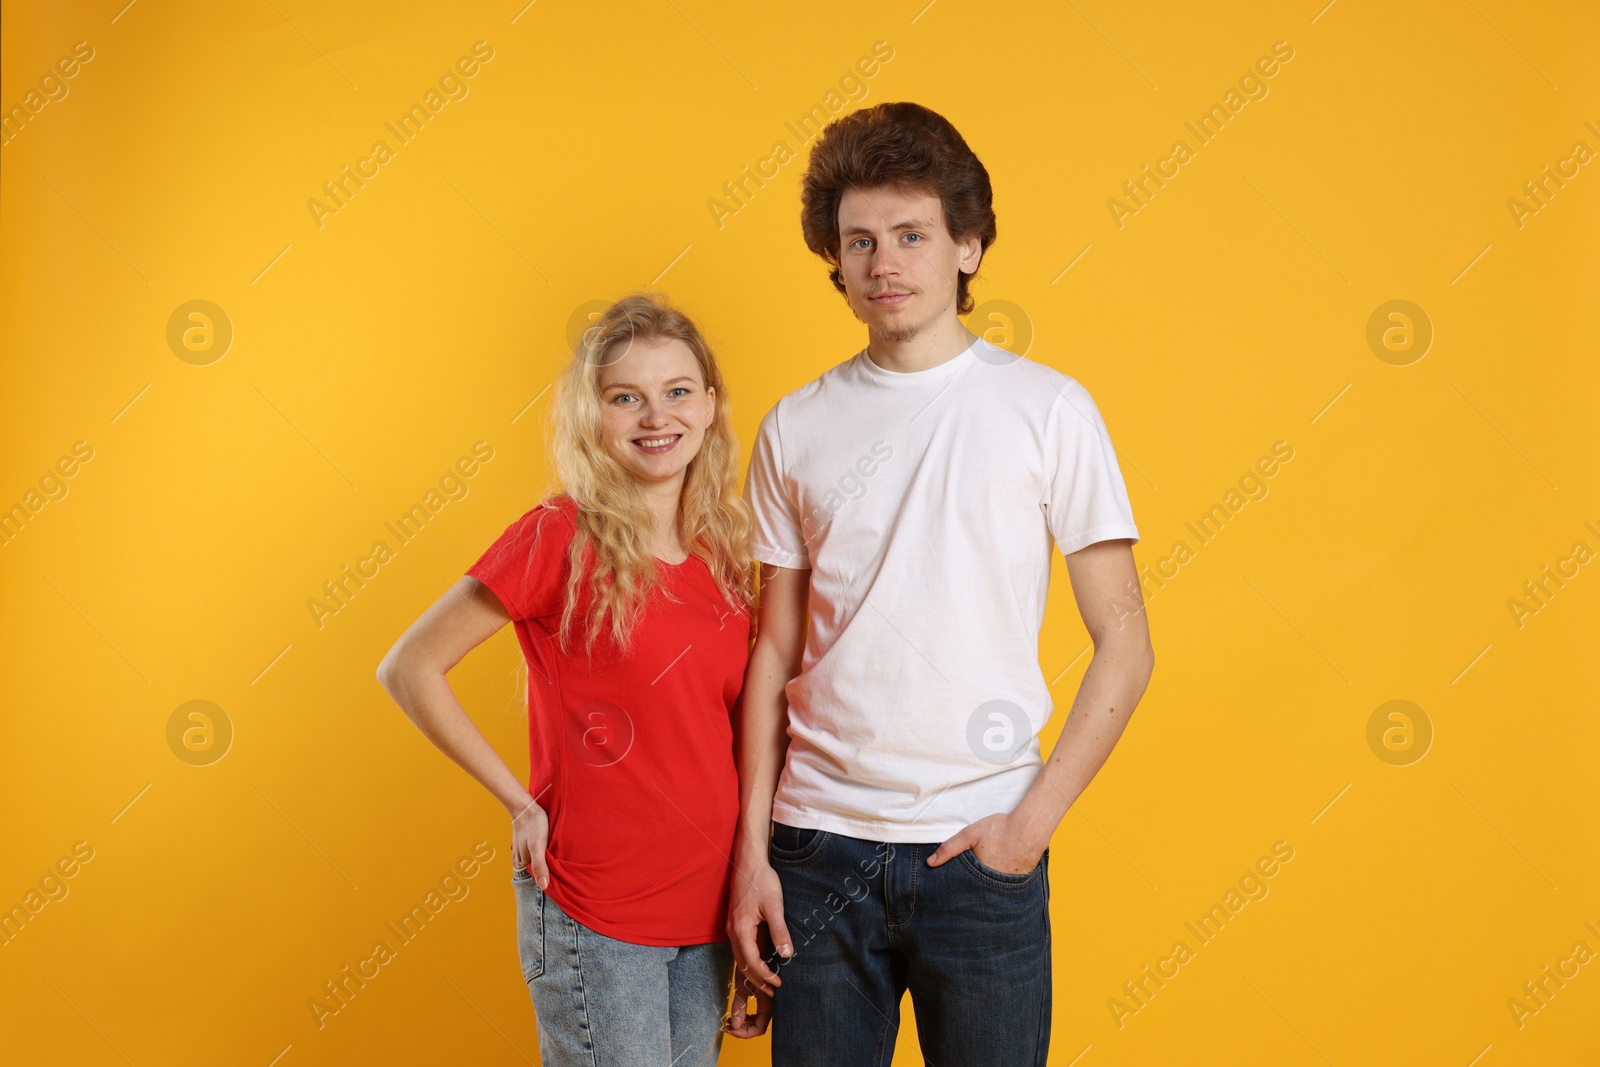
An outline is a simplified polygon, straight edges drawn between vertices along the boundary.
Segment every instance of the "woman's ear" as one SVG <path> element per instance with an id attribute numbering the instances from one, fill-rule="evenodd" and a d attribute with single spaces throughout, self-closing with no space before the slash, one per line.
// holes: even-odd
<path id="1" fill-rule="evenodd" d="M 719 401 L 715 387 L 707 386 L 707 394 L 711 401 L 710 414 L 706 427 L 704 429 L 708 430 L 714 424 L 716 419 Z"/>

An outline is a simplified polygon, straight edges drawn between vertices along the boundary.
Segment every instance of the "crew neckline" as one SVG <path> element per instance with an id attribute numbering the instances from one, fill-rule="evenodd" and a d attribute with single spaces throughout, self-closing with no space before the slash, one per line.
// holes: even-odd
<path id="1" fill-rule="evenodd" d="M 887 383 L 921 383 L 938 379 L 953 373 L 977 360 L 976 351 L 978 346 L 986 344 L 982 336 L 978 335 L 969 346 L 960 353 L 940 364 L 918 371 L 903 372 L 887 370 L 876 363 L 869 354 L 869 346 L 865 346 L 858 352 L 857 357 L 864 373 L 875 380 Z"/>

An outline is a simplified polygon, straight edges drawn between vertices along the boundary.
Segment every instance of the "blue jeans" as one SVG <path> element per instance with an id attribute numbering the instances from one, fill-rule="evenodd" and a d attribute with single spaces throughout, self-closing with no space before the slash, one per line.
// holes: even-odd
<path id="1" fill-rule="evenodd" d="M 717 1061 L 722 1035 L 721 1022 L 731 1000 L 733 957 L 729 942 L 670 947 L 639 945 L 602 935 L 568 917 L 523 869 L 512 875 L 517 914 L 519 960 L 536 1010 L 541 1067 L 710 1067 Z"/>
<path id="2" fill-rule="evenodd" d="M 968 850 L 932 869 L 925 863 L 939 843 L 889 844 L 775 823 L 768 857 L 783 887 L 784 917 L 796 952 L 789 960 L 775 959 L 782 984 L 775 994 L 771 1047 L 773 1067 L 886 1067 L 893 1059 L 901 999 L 909 988 L 923 1058 L 934 1067 L 1041 1067 L 1046 1063 L 1051 1015 L 1051 957 L 1048 906 L 1048 849 L 1031 872 L 1011 875 L 985 866 Z"/>

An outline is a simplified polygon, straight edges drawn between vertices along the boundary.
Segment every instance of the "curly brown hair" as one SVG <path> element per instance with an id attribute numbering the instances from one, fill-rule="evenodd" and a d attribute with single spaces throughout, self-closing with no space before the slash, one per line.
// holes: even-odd
<path id="1" fill-rule="evenodd" d="M 892 186 L 940 197 L 947 230 L 955 241 L 977 236 L 985 252 L 997 237 L 990 179 L 985 167 L 951 123 L 936 112 L 913 102 L 886 102 L 846 115 L 827 126 L 812 150 L 802 182 L 801 226 L 807 247 L 830 265 L 830 280 L 838 292 L 846 294 L 839 267 L 838 207 L 846 188 Z M 960 272 L 957 283 L 957 312 L 967 315 L 975 305 L 968 286 L 972 276 Z"/>

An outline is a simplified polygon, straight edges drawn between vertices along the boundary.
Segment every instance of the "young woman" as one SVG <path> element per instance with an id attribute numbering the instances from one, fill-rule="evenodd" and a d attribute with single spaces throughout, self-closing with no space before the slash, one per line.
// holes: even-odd
<path id="1" fill-rule="evenodd" d="M 738 490 L 737 451 L 723 379 L 705 338 L 683 313 L 650 294 L 633 294 L 612 305 L 586 333 L 555 390 L 552 451 L 558 490 L 509 526 L 455 585 L 405 632 L 379 666 L 379 680 L 423 734 L 501 800 L 511 818 L 519 957 L 536 1011 L 542 1063 L 669 1067 L 715 1063 L 732 980 L 732 954 L 725 931 L 738 796 L 731 719 L 747 661 L 753 588 L 748 548 L 752 517 Z M 461 709 L 446 680 L 448 670 L 510 620 L 529 669 L 530 778 L 525 788 Z M 761 1011 L 726 1032 L 748 1037 L 765 1030 L 767 1005 Z"/>

